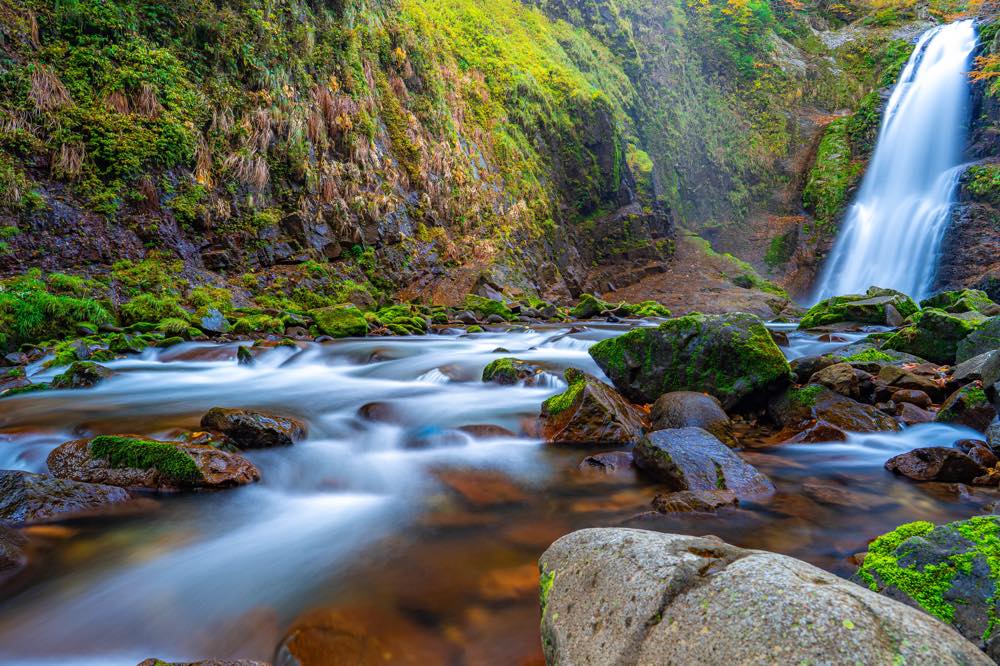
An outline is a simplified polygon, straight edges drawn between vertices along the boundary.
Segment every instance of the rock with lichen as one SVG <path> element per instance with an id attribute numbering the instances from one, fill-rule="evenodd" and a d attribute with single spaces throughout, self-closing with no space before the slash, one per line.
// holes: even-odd
<path id="1" fill-rule="evenodd" d="M 696 313 L 666 321 L 657 327 L 637 328 L 621 336 L 601 341 L 590 348 L 589 353 L 622 394 L 634 403 L 652 403 L 663 394 L 674 391 L 694 391 L 707 393 L 717 398 L 725 409 L 748 406 L 766 400 L 766 395 L 787 385 L 791 375 L 788 362 L 758 317 L 744 313 L 709 315 Z"/>
<path id="2" fill-rule="evenodd" d="M 1000 517 L 988 515 L 938 526 L 924 520 L 906 524 L 873 540 L 854 579 L 872 590 L 921 609 L 953 627 L 964 636 L 984 649 L 992 659 L 1000 658 L 1000 639 L 996 630 L 1000 599 L 998 573 L 1000 569 Z"/>
<path id="3" fill-rule="evenodd" d="M 644 666 L 663 664 L 922 664 L 938 666 L 988 665 L 990 660 L 954 630 L 925 613 L 791 557 L 763 551 L 738 548 L 713 537 L 695 537 L 630 529 L 583 529 L 560 538 L 548 548 L 539 561 L 542 647 L 548 664 L 633 664 Z"/>
<path id="4" fill-rule="evenodd" d="M 611 387 L 592 376 L 570 367 L 564 374 L 569 385 L 565 391 L 544 401 L 540 414 L 542 435 L 548 442 L 559 443 L 582 444 L 632 445 L 641 438 L 644 428 L 644 418 L 642 413 L 622 397 Z"/>
<path id="5" fill-rule="evenodd" d="M 99 364 L 88 361 L 75 361 L 64 372 L 52 379 L 51 386 L 56 389 L 89 388 L 114 375 L 113 371 Z"/>

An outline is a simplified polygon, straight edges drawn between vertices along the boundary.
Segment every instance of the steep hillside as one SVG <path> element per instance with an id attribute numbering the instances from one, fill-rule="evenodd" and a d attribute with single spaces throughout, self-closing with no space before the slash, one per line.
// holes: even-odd
<path id="1" fill-rule="evenodd" d="M 118 302 L 130 297 L 119 275 L 140 264 L 174 277 L 168 291 L 185 300 L 200 283 L 227 288 L 241 304 L 272 302 L 304 308 L 338 302 L 358 284 L 376 301 L 397 298 L 459 304 L 467 293 L 529 295 L 565 302 L 585 291 L 611 291 L 654 278 L 670 266 L 678 224 L 800 288 L 833 228 L 877 128 L 882 93 L 909 52 L 908 39 L 952 7 L 803 3 L 793 0 L 343 0 L 331 1 L 76 0 L 62 2 L 0 0 L 0 271 L 11 276 L 29 268 L 87 274 Z M 762 282 L 751 268 L 739 261 L 731 281 Z"/>

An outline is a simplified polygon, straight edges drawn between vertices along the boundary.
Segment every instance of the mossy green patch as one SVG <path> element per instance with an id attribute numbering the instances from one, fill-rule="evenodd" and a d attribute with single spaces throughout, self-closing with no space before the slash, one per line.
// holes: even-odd
<path id="1" fill-rule="evenodd" d="M 99 436 L 92 439 L 89 445 L 90 451 L 93 456 L 107 460 L 110 465 L 117 468 L 155 469 L 171 479 L 183 482 L 196 482 L 202 480 L 203 476 L 192 457 L 175 445 L 163 442 L 119 436 Z"/>
<path id="2" fill-rule="evenodd" d="M 862 165 L 853 159 L 850 141 L 848 133 L 849 123 L 848 118 L 840 118 L 830 123 L 825 130 L 818 149 L 813 167 L 809 173 L 803 193 L 803 205 L 815 215 L 817 221 L 828 228 L 832 228 L 836 219 L 844 208 L 848 200 L 848 193 L 857 181 L 862 171 Z"/>
<path id="3" fill-rule="evenodd" d="M 368 330 L 368 323 L 362 311 L 353 305 L 337 305 L 310 311 L 309 315 L 314 318 L 317 327 L 322 333 L 336 338 L 365 336 Z"/>
<path id="4" fill-rule="evenodd" d="M 577 401 L 586 386 L 586 376 L 581 372 L 573 368 L 570 368 L 565 371 L 564 375 L 569 385 L 567 389 L 563 392 L 550 397 L 543 402 L 542 407 L 543 413 L 552 416 L 559 414 L 571 408 Z"/>
<path id="5" fill-rule="evenodd" d="M 843 358 L 844 362 L 872 363 L 887 362 L 891 362 L 894 360 L 892 356 L 875 348 L 870 348 Z"/>

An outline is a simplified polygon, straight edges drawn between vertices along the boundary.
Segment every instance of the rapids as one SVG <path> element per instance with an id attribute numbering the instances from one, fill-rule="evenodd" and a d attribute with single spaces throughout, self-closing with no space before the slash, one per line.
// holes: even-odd
<path id="1" fill-rule="evenodd" d="M 849 576 L 848 556 L 865 549 L 867 540 L 910 519 L 945 520 L 968 517 L 975 501 L 938 484 L 917 485 L 894 477 L 881 468 L 888 457 L 921 445 L 948 444 L 973 432 L 944 425 L 919 426 L 898 434 L 856 435 L 844 443 L 768 447 L 748 434 L 746 458 L 774 479 L 780 493 L 767 502 L 722 511 L 716 516 L 659 515 L 647 513 L 657 487 L 632 475 L 605 476 L 576 469 L 589 450 L 547 446 L 524 435 L 477 437 L 457 428 L 486 423 L 520 433 L 546 397 L 562 388 L 561 369 L 571 365 L 601 375 L 585 350 L 596 341 L 623 332 L 624 325 L 550 326 L 519 332 L 348 340 L 266 351 L 251 368 L 235 364 L 235 345 L 189 344 L 107 364 L 120 374 L 91 389 L 30 394 L 0 402 L 0 463 L 5 468 L 45 472 L 45 455 L 59 443 L 82 435 L 131 432 L 164 438 L 176 429 L 196 428 L 200 416 L 212 406 L 263 408 L 301 418 L 311 427 L 308 439 L 286 449 L 249 452 L 264 477 L 260 484 L 233 490 L 154 498 L 150 511 L 28 529 L 35 546 L 32 569 L 5 594 L 0 610 L 0 664 L 134 664 L 144 658 L 269 658 L 289 625 L 308 610 L 344 607 L 400 632 L 441 658 L 437 663 L 496 664 L 539 663 L 536 559 L 551 541 L 578 527 L 622 524 L 660 530 L 717 535 L 737 545 L 781 551 Z M 498 386 L 480 382 L 480 373 L 499 347 L 551 369 L 546 387 Z M 792 332 L 790 355 L 799 356 L 839 346 Z M 359 416 L 360 407 L 382 402 L 382 423 Z"/>

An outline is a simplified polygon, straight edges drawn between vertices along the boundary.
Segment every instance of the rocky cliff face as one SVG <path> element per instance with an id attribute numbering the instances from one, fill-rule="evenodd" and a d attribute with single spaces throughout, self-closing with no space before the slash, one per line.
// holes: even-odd
<path id="1" fill-rule="evenodd" d="M 556 300 L 627 286 L 669 265 L 679 224 L 795 284 L 803 282 L 830 226 L 858 171 L 872 123 L 877 127 L 879 93 L 906 52 L 905 29 L 864 23 L 872 8 L 772 0 L 651 3 L 639 0 L 369 0 L 246 2 L 87 0 L 57 3 L 0 1 L 0 272 L 13 275 L 30 267 L 102 274 L 118 260 L 182 261 L 186 278 L 236 289 L 285 291 L 286 297 L 314 262 L 387 294 L 452 303 L 471 291 L 532 293 Z M 817 139 L 826 122 L 851 111 L 849 156 L 832 128 Z"/>

